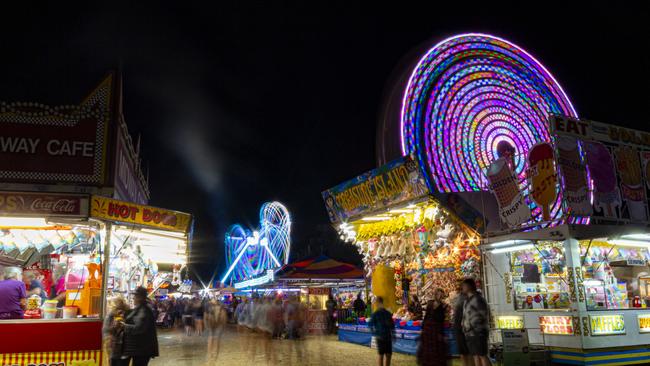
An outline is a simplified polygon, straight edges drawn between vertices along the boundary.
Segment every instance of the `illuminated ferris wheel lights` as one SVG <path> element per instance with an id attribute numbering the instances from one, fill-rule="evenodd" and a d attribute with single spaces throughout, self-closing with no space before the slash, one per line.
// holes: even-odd
<path id="1" fill-rule="evenodd" d="M 413 153 L 426 171 L 427 183 L 435 190 L 446 192 L 479 190 L 484 184 L 484 170 L 495 158 L 496 144 L 504 140 L 516 147 L 515 165 L 517 175 L 523 180 L 524 156 L 529 148 L 537 142 L 549 140 L 547 121 L 549 113 L 576 115 L 575 110 L 563 90 L 548 70 L 526 51 L 501 38 L 479 33 L 469 33 L 450 37 L 438 43 L 426 52 L 410 75 L 402 102 L 400 132 L 403 154 Z"/>

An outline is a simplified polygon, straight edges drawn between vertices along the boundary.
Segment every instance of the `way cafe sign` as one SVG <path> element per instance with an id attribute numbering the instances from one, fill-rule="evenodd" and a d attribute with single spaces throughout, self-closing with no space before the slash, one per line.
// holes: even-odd
<path id="1" fill-rule="evenodd" d="M 182 232 L 187 232 L 189 228 L 191 220 L 190 214 L 153 207 L 135 204 L 99 196 L 92 196 L 91 201 L 91 216 L 97 218 L 128 223 Z"/>

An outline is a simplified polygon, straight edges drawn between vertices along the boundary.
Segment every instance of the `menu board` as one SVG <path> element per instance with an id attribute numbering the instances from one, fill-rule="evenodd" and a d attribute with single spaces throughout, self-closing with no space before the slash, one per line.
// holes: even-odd
<path id="1" fill-rule="evenodd" d="M 650 314 L 638 314 L 638 319 L 639 333 L 650 333 Z"/>
<path id="2" fill-rule="evenodd" d="M 523 329 L 524 327 L 523 317 L 519 316 L 497 316 L 497 325 L 498 329 Z"/>
<path id="3" fill-rule="evenodd" d="M 540 316 L 539 318 L 540 330 L 542 333 L 550 335 L 573 335 L 574 333 L 573 325 L 571 316 Z"/>
<path id="4" fill-rule="evenodd" d="M 609 314 L 607 315 L 591 315 L 589 316 L 591 328 L 591 335 L 595 336 L 604 335 L 620 335 L 626 333 L 624 318 L 623 314 Z"/>

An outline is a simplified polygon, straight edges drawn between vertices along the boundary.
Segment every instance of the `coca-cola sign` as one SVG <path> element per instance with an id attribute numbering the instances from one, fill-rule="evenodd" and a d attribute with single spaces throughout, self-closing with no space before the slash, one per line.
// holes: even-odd
<path id="1" fill-rule="evenodd" d="M 25 216 L 87 216 L 88 212 L 88 197 L 83 195 L 60 193 L 43 193 L 21 192 L 0 192 L 0 215 Z"/>

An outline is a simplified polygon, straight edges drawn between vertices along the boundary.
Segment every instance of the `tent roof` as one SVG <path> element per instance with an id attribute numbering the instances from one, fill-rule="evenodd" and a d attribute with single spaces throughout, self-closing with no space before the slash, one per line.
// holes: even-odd
<path id="1" fill-rule="evenodd" d="M 276 279 L 334 279 L 345 280 L 364 279 L 364 272 L 357 267 L 351 264 L 345 263 L 335 260 L 323 255 L 316 257 L 307 259 L 285 265 L 276 274 Z"/>

